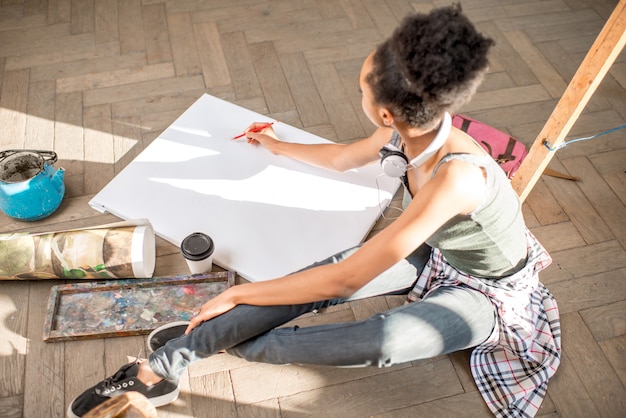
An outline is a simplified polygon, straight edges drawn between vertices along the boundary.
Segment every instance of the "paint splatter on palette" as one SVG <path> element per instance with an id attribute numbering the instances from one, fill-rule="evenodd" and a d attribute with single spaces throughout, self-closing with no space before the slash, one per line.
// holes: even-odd
<path id="1" fill-rule="evenodd" d="M 236 272 L 226 271 L 198 275 L 145 279 L 132 279 L 90 283 L 84 283 L 52 286 L 50 295 L 43 337 L 44 341 L 55 342 L 81 339 L 124 336 L 145 334 L 166 323 L 179 320 L 188 320 L 198 312 L 202 304 L 234 284 Z"/>

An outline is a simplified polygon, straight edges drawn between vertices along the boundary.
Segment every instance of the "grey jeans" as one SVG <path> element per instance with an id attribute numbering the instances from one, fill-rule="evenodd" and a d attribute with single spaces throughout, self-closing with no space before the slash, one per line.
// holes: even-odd
<path id="1" fill-rule="evenodd" d="M 304 327 L 277 328 L 302 314 L 355 299 L 385 294 L 408 294 L 427 260 L 430 248 L 424 246 L 383 273 L 348 299 L 336 299 L 296 305 L 266 306 L 239 305 L 230 311 L 203 323 L 186 335 L 172 340 L 151 354 L 149 361 L 154 372 L 165 378 L 178 378 L 187 366 L 195 361 L 209 356 L 221 350 L 248 360 L 276 364 L 304 364 L 338 366 L 389 366 L 400 363 L 437 356 L 475 346 L 487 339 L 495 324 L 495 308 L 484 294 L 463 286 L 440 288 L 422 300 L 404 305 L 359 321 Z M 356 248 L 341 253 L 311 266 L 337 262 L 354 252 Z"/>

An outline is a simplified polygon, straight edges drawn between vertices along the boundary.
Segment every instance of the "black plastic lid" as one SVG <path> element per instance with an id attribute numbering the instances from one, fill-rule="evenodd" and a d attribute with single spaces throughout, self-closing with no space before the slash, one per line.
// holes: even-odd
<path id="1" fill-rule="evenodd" d="M 214 250 L 214 245 L 212 239 L 206 234 L 200 232 L 196 232 L 187 236 L 181 243 L 181 251 L 186 259 L 196 261 L 204 259 L 212 255 Z"/>

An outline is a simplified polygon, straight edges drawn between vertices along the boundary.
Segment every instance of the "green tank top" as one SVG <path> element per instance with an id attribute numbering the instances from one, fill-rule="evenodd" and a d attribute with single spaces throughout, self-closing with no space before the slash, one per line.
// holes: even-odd
<path id="1" fill-rule="evenodd" d="M 465 161 L 483 168 L 486 174 L 487 189 L 483 201 L 475 211 L 468 215 L 458 215 L 449 220 L 426 241 L 429 246 L 438 248 L 452 266 L 458 270 L 476 276 L 486 278 L 497 278 L 510 275 L 518 271 L 525 265 L 527 256 L 525 226 L 521 210 L 521 203 L 504 172 L 491 157 L 464 153 L 449 153 L 433 169 L 433 177 L 441 165 L 453 159 Z M 405 198 L 410 197 L 405 187 Z"/>

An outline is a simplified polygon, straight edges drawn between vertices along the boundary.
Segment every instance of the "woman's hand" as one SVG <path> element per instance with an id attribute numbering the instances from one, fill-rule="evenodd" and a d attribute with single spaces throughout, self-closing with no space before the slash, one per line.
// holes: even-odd
<path id="1" fill-rule="evenodd" d="M 263 129 L 256 131 L 255 130 L 268 124 L 260 122 L 256 122 L 252 124 L 244 131 L 246 136 L 247 142 L 251 144 L 260 144 L 267 148 L 271 151 L 274 145 L 279 142 L 278 137 L 275 132 L 271 126 L 263 128 Z"/>
<path id="2" fill-rule="evenodd" d="M 230 297 L 230 292 L 227 290 L 204 303 L 199 313 L 193 318 L 191 320 L 185 332 L 186 335 L 194 328 L 203 322 L 227 312 L 235 307 L 236 305 Z"/>

